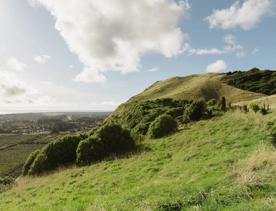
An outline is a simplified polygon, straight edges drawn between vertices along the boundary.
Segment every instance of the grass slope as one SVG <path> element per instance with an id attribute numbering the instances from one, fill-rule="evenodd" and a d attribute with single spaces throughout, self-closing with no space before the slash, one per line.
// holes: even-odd
<path id="1" fill-rule="evenodd" d="M 121 105 L 105 120 L 111 122 L 115 120 L 126 127 L 131 112 L 137 108 L 137 102 L 140 103 L 144 101 L 151 100 L 166 98 L 170 98 L 178 100 L 196 100 L 203 99 L 201 100 L 219 99 L 223 96 L 226 98 L 227 102 L 236 103 L 242 101 L 247 101 L 256 99 L 267 96 L 266 95 L 247 91 L 236 88 L 228 85 L 223 82 L 225 74 L 217 74 L 211 73 L 207 74 L 192 75 L 187 77 L 176 77 L 172 78 L 162 81 L 158 81 L 148 88 L 141 93 L 133 97 L 127 102 Z"/>
<path id="2" fill-rule="evenodd" d="M 184 128 L 174 135 L 166 138 L 146 141 L 146 150 L 141 153 L 125 158 L 101 162 L 89 167 L 67 169 L 47 176 L 32 178 L 23 178 L 19 180 L 18 186 L 6 192 L 0 194 L 0 210 L 69 210 L 180 210 L 275 210 L 276 206 L 276 152 L 271 143 L 272 139 L 268 126 L 276 122 L 276 117 L 274 113 L 264 116 L 252 113 L 246 114 L 237 111 L 206 121 L 201 121 Z"/>
<path id="3" fill-rule="evenodd" d="M 185 99 L 197 100 L 200 99 L 208 100 L 213 99 L 218 99 L 223 96 L 227 98 L 229 102 L 233 103 L 238 102 L 242 100 L 250 100 L 258 98 L 264 95 L 242 90 L 228 85 L 223 82 L 222 79 L 224 75 L 222 74 L 203 74 L 199 75 L 194 75 L 186 77 L 176 77 L 166 80 L 157 82 L 140 94 L 132 98 L 131 101 L 141 101 L 162 98 Z"/>

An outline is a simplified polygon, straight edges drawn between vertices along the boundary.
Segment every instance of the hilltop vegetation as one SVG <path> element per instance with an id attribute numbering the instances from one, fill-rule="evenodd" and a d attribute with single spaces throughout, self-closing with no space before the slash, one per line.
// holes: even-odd
<path id="1" fill-rule="evenodd" d="M 230 73 L 226 74 L 226 75 L 223 79 L 227 84 L 236 87 L 240 89 L 258 93 L 260 93 L 268 95 L 272 95 L 276 94 L 276 71 L 263 70 L 263 71 L 260 70 L 256 68 L 254 68 L 249 71 L 245 72 L 241 71 L 237 71 Z"/>
<path id="2" fill-rule="evenodd" d="M 276 182 L 275 178 L 276 168 L 276 118 L 275 114 L 276 104 L 276 97 L 241 89 L 225 84 L 225 78 L 231 76 L 238 77 L 235 72 L 227 74 L 215 74 L 195 75 L 182 78 L 178 77 L 158 82 L 120 106 L 104 122 L 88 132 L 84 132 L 77 135 L 60 138 L 46 145 L 42 149 L 31 154 L 25 164 L 22 174 L 31 176 L 20 179 L 17 186 L 5 192 L 0 195 L 0 209 L 11 210 L 148 210 L 272 210 L 276 207 Z M 251 77 L 245 77 L 243 83 L 251 83 Z M 264 82 L 257 90 L 267 90 Z M 257 71 L 262 77 L 264 72 Z M 252 70 L 245 75 L 251 75 Z M 66 170 L 59 169 L 70 167 Z"/>

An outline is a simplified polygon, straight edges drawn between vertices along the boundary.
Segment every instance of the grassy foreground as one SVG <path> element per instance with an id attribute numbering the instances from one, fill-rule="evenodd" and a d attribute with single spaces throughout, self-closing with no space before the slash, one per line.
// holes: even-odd
<path id="1" fill-rule="evenodd" d="M 154 140 L 146 140 L 145 149 L 142 153 L 119 159 L 101 162 L 89 167 L 67 169 L 62 171 L 58 171 L 47 176 L 31 178 L 23 178 L 18 181 L 18 185 L 9 191 L 0 194 L 0 210 L 111 210 L 256 210 L 276 210 L 276 151 L 272 144 L 271 128 L 276 127 L 276 117 L 274 113 L 264 116 L 252 113 L 246 114 L 237 111 L 211 120 L 198 122 L 182 129 L 174 135 L 166 138 Z"/>

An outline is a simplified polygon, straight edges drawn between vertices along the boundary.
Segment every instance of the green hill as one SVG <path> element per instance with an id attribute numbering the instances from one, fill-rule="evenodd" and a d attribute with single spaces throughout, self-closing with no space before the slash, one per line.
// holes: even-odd
<path id="1" fill-rule="evenodd" d="M 177 132 L 164 138 L 154 139 L 144 136 L 140 150 L 123 156 L 112 157 L 85 167 L 60 168 L 54 172 L 36 177 L 24 177 L 19 179 L 14 188 L 0 194 L 0 210 L 59 210 L 156 210 L 165 211 L 182 210 L 269 210 L 274 211 L 276 207 L 276 153 L 275 149 L 276 141 L 276 97 L 255 93 L 230 86 L 225 83 L 225 74 L 207 74 L 185 77 L 178 77 L 158 82 L 120 106 L 106 121 L 106 123 L 116 121 L 128 128 L 131 123 L 138 124 L 143 120 L 153 121 L 157 114 L 178 111 L 191 103 L 189 100 L 203 100 L 220 99 L 224 96 L 228 102 L 235 104 L 246 104 L 257 103 L 261 105 L 265 102 L 270 105 L 271 111 L 266 115 L 250 111 L 246 113 L 238 109 L 229 111 L 215 116 L 186 124 L 180 124 Z"/>
<path id="2" fill-rule="evenodd" d="M 239 89 L 232 86 L 228 85 L 224 82 L 225 78 L 225 74 L 202 74 L 200 75 L 194 75 L 186 77 L 176 77 L 172 78 L 162 81 L 158 81 L 148 88 L 141 93 L 133 97 L 128 101 L 120 106 L 107 118 L 107 122 L 117 121 L 121 124 L 127 127 L 129 126 L 129 117 L 133 115 L 137 110 L 137 105 L 141 105 L 141 102 L 145 102 L 151 100 L 162 99 L 169 98 L 177 100 L 203 100 L 207 101 L 213 99 L 219 100 L 223 96 L 226 98 L 228 103 L 235 103 L 243 101 L 247 101 L 256 99 L 267 96 L 260 93 L 256 93 L 244 90 Z"/>
<path id="3" fill-rule="evenodd" d="M 207 100 L 214 99 L 218 99 L 224 95 L 228 100 L 228 101 L 233 103 L 238 102 L 242 100 L 249 100 L 258 98 L 265 95 L 259 94 L 243 90 L 227 85 L 224 81 L 224 74 L 203 74 L 201 75 L 194 75 L 186 77 L 176 77 L 166 80 L 157 82 L 148 88 L 143 92 L 132 98 L 130 101 L 140 101 L 158 99 L 162 98 L 183 99 L 188 99 L 195 100 L 202 99 Z"/>
<path id="4" fill-rule="evenodd" d="M 101 162 L 89 167 L 67 169 L 58 171 L 53 174 L 40 177 L 21 178 L 18 186 L 7 192 L 0 194 L 0 210 L 85 210 L 217 210 L 276 210 L 276 182 L 275 178 L 276 168 L 276 152 L 271 143 L 272 137 L 268 129 L 273 121 L 274 128 L 276 120 L 275 114 L 271 114 L 264 117 L 258 114 L 246 114 L 236 111 L 214 119 L 195 123 L 183 129 L 174 135 L 166 138 L 155 140 L 146 140 L 146 148 L 143 152 L 119 159 Z"/>

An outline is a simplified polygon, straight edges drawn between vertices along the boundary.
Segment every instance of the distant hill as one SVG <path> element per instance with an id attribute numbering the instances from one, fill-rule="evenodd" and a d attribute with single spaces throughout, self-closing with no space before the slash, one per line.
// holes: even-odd
<path id="1" fill-rule="evenodd" d="M 262 70 L 255 68 L 248 71 L 237 71 L 228 73 L 223 77 L 223 81 L 229 85 L 245 90 L 253 92 L 260 93 L 268 95 L 272 95 L 276 94 L 276 71 L 266 70 Z"/>
<path id="2" fill-rule="evenodd" d="M 192 75 L 185 77 L 175 77 L 165 80 L 156 82 L 151 86 L 146 89 L 141 93 L 133 97 L 128 101 L 117 108 L 109 117 L 106 121 L 110 121 L 110 122 L 115 120 L 126 126 L 130 115 L 134 112 L 136 105 L 149 100 L 161 99 L 167 98 L 171 98 L 177 100 L 205 100 L 207 101 L 213 99 L 217 100 L 224 96 L 228 103 L 237 103 L 243 101 L 248 101 L 261 98 L 267 95 L 260 93 L 256 93 L 245 90 L 240 89 L 229 85 L 225 83 L 225 78 L 228 74 L 218 74 L 211 73 L 207 74 Z"/>

